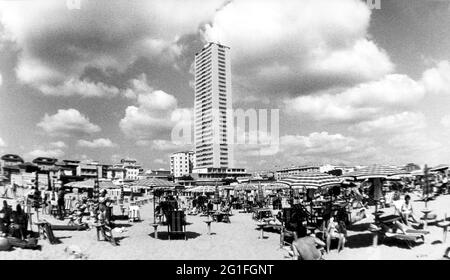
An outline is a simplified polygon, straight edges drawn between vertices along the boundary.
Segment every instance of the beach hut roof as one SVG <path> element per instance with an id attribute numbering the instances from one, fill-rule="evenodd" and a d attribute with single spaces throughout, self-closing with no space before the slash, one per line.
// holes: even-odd
<path id="1" fill-rule="evenodd" d="M 339 186 L 341 181 L 335 176 L 329 174 L 318 172 L 301 172 L 299 174 L 287 177 L 277 182 L 286 185 L 293 188 L 310 188 L 315 189 L 328 187 Z"/>
<path id="2" fill-rule="evenodd" d="M 208 185 L 210 186 L 196 186 L 185 190 L 188 192 L 195 193 L 214 193 L 216 189 L 216 187 L 214 186 Z"/>

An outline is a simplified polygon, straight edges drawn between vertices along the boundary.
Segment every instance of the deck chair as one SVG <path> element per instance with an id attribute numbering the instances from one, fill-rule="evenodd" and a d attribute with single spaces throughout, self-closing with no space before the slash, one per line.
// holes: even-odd
<path id="1" fill-rule="evenodd" d="M 40 236 L 42 232 L 42 235 L 43 239 L 48 239 L 48 241 L 53 245 L 62 243 L 61 242 L 61 241 L 55 237 L 53 232 L 52 225 L 48 222 L 44 220 L 44 221 L 37 222 L 36 225 L 38 225 L 38 232 Z"/>
<path id="2" fill-rule="evenodd" d="M 187 240 L 186 230 L 186 226 L 185 215 L 183 211 L 176 210 L 168 212 L 168 217 L 167 221 L 168 229 L 168 236 L 170 241 L 171 235 L 176 234 L 184 235 L 184 239 Z"/>

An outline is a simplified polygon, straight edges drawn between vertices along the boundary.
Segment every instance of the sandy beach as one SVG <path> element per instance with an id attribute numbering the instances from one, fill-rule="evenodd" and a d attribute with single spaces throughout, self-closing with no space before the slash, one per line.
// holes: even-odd
<path id="1" fill-rule="evenodd" d="M 167 240 L 167 226 L 159 226 L 159 239 L 155 239 L 153 233 L 153 205 L 149 203 L 141 207 L 141 222 L 116 221 L 123 232 L 113 232 L 121 244 L 115 247 L 104 241 L 97 241 L 95 229 L 84 231 L 54 231 L 55 236 L 61 240 L 62 244 L 52 245 L 46 240 L 38 240 L 43 249 L 34 251 L 15 248 L 8 252 L 0 252 L 0 259 L 39 259 L 43 260 L 64 259 L 75 259 L 64 249 L 76 247 L 88 259 L 140 259 L 169 260 L 173 259 L 216 260 L 222 259 L 227 260 L 239 259 L 244 260 L 290 260 L 287 248 L 279 248 L 279 233 L 265 232 L 265 240 L 259 239 L 260 234 L 255 225 L 250 213 L 242 213 L 234 209 L 230 224 L 212 222 L 211 227 L 212 236 L 207 234 L 206 217 L 196 216 L 187 216 L 188 226 L 187 225 L 188 240 L 180 239 Z M 426 237 L 424 243 L 410 249 L 398 242 L 385 242 L 376 248 L 372 247 L 372 237 L 367 228 L 373 220 L 372 214 L 348 230 L 348 239 L 345 250 L 338 253 L 334 243 L 330 253 L 323 257 L 328 260 L 362 260 L 421 259 L 440 260 L 448 244 L 442 244 L 442 229 L 433 225 L 427 226 L 430 233 Z M 442 219 L 445 213 L 450 213 L 450 196 L 446 195 L 429 202 L 428 207 Z M 54 224 L 64 224 L 68 221 L 58 221 L 48 215 L 39 215 Z M 416 212 L 424 208 L 424 202 L 414 200 L 413 205 Z M 383 209 L 387 215 L 392 211 L 393 207 Z M 119 210 L 115 208 L 113 213 L 118 214 Z M 37 231 L 37 226 L 33 225 L 33 231 Z M 370 214 L 374 209 L 369 209 Z"/>

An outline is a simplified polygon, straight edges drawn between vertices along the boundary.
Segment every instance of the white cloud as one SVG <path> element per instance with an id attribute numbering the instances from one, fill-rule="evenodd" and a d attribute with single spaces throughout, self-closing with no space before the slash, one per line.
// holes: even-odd
<path id="1" fill-rule="evenodd" d="M 415 132 L 410 132 L 399 134 L 394 136 L 387 141 L 390 150 L 394 155 L 400 159 L 404 159 L 403 162 L 409 161 L 413 162 L 417 160 L 421 162 L 425 162 L 435 156 L 439 154 L 439 150 L 445 147 L 441 143 L 433 139 L 428 135 L 422 132 Z"/>
<path id="2" fill-rule="evenodd" d="M 356 0 L 331 1 L 327 0 L 302 0 L 298 1 L 282 0 L 241 0 L 232 1 L 217 13 L 211 23 L 206 26 L 204 32 L 206 40 L 218 42 L 231 46 L 234 73 L 246 79 L 266 85 L 271 84 L 276 88 L 292 85 L 291 91 L 307 85 L 314 87 L 331 80 L 347 83 L 367 81 L 378 79 L 394 70 L 394 66 L 385 52 L 368 39 L 368 33 L 371 11 L 363 2 Z M 303 92 L 292 92 L 297 95 Z"/>
<path id="3" fill-rule="evenodd" d="M 159 164 L 166 164 L 166 161 L 162 159 L 158 158 L 154 160 L 154 163 Z"/>
<path id="4" fill-rule="evenodd" d="M 91 123 L 87 117 L 81 114 L 78 110 L 74 109 L 59 109 L 57 113 L 53 115 L 46 114 L 41 121 L 36 125 L 41 127 L 44 131 L 52 136 L 67 136 L 73 134 L 90 134 L 101 131 L 101 128 L 97 125 Z"/>
<path id="5" fill-rule="evenodd" d="M 82 11 L 74 11 L 67 8 L 65 1 L 54 0 L 44 1 L 0 1 L 0 22 L 4 27 L 8 38 L 16 43 L 20 51 L 16 73 L 19 80 L 42 89 L 48 94 L 56 94 L 61 88 L 66 94 L 85 87 L 91 92 L 90 96 L 97 96 L 104 88 L 98 85 L 88 84 L 79 80 L 86 67 L 96 67 L 102 69 L 112 68 L 123 70 L 142 56 L 153 59 L 172 61 L 181 53 L 177 41 L 182 35 L 196 32 L 201 23 L 209 20 L 224 0 L 194 0 L 190 1 L 164 0 L 134 1 L 135 2 L 102 0 L 94 1 L 82 1 Z M 75 82 L 69 82 L 72 77 Z"/>
<path id="6" fill-rule="evenodd" d="M 296 114 L 305 114 L 317 120 L 345 121 L 352 120 L 365 120 L 370 119 L 390 109 L 406 108 L 416 104 L 424 98 L 425 94 L 425 89 L 421 84 L 411 79 L 407 75 L 391 74 L 378 81 L 361 84 L 337 94 L 331 94 L 327 93 L 318 95 L 302 96 L 293 99 L 284 101 L 289 112 Z"/>
<path id="7" fill-rule="evenodd" d="M 442 125 L 447 128 L 450 128 L 450 115 L 444 115 L 446 116 L 442 117 L 441 122 Z"/>
<path id="8" fill-rule="evenodd" d="M 0 136 L 0 147 L 6 147 L 6 144 L 2 138 Z"/>
<path id="9" fill-rule="evenodd" d="M 118 88 L 106 85 L 104 83 L 98 82 L 97 83 L 88 81 L 71 78 L 72 79 L 67 80 L 62 84 L 55 86 L 46 85 L 46 84 L 39 86 L 39 90 L 46 95 L 59 96 L 64 96 L 79 95 L 85 97 L 111 97 L 119 94 L 121 92 Z"/>
<path id="10" fill-rule="evenodd" d="M 124 118 L 120 121 L 119 125 L 125 135 L 138 140 L 149 140 L 156 136 L 170 135 L 170 130 L 178 124 L 185 122 L 190 122 L 192 113 L 191 109 L 178 108 L 176 98 L 172 95 L 160 90 L 153 90 L 146 82 L 145 76 L 141 76 L 140 80 L 135 80 L 131 82 L 132 86 L 127 92 L 127 96 L 137 96 L 137 104 L 134 106 L 127 106 Z M 139 144 L 145 144 L 144 141 Z"/>
<path id="11" fill-rule="evenodd" d="M 1 73 L 0 76 L 0 87 L 3 83 L 3 79 Z"/>
<path id="12" fill-rule="evenodd" d="M 64 151 L 63 151 L 60 149 L 55 149 L 45 150 L 37 149 L 28 153 L 27 156 L 33 158 L 42 157 L 59 158 L 65 155 Z"/>
<path id="13" fill-rule="evenodd" d="M 421 81 L 424 85 L 428 92 L 435 94 L 450 94 L 450 65 L 449 61 L 441 61 L 437 63 L 436 67 L 427 70 L 423 73 Z"/>
<path id="14" fill-rule="evenodd" d="M 158 139 L 152 141 L 151 144 L 152 149 L 158 150 L 161 151 L 173 151 L 177 150 L 186 149 L 188 146 L 183 143 L 180 143 L 167 140 Z"/>
<path id="15" fill-rule="evenodd" d="M 306 136 L 300 135 L 285 135 L 280 137 L 278 146 L 274 141 L 270 144 L 250 145 L 239 145 L 237 146 L 239 150 L 249 156 L 268 156 L 275 155 L 288 156 L 311 155 L 318 156 L 346 154 L 355 151 L 360 145 L 355 138 L 346 136 L 339 134 L 330 134 L 327 132 L 313 132 Z"/>
<path id="16" fill-rule="evenodd" d="M 330 155 L 343 154 L 353 152 L 359 144 L 356 138 L 344 136 L 340 134 L 330 134 L 327 132 L 313 132 L 307 136 L 293 135 L 284 135 L 280 140 L 282 150 L 291 152 L 295 154 L 312 155 L 322 154 Z"/>
<path id="17" fill-rule="evenodd" d="M 374 133 L 378 134 L 383 133 L 404 133 L 407 131 L 413 131 L 425 128 L 426 126 L 426 122 L 425 117 L 423 113 L 405 112 L 401 113 L 387 116 L 383 116 L 374 120 L 366 121 L 356 124 L 350 127 L 350 130 L 353 131 L 365 133 Z"/>
<path id="18" fill-rule="evenodd" d="M 68 146 L 62 141 L 58 141 L 54 142 L 51 142 L 50 145 L 51 147 L 60 148 L 65 148 Z"/>
<path id="19" fill-rule="evenodd" d="M 117 147 L 117 144 L 113 143 L 110 139 L 103 138 L 100 138 L 90 141 L 82 139 L 77 141 L 78 146 L 82 147 L 93 148 L 108 148 Z"/>

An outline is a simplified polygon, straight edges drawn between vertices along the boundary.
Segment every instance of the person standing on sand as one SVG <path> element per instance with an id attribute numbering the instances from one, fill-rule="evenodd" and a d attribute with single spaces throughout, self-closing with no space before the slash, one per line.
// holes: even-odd
<path id="1" fill-rule="evenodd" d="M 64 191 L 61 187 L 58 192 L 58 200 L 57 198 L 58 211 L 59 219 L 62 220 L 63 220 L 66 213 L 65 212 L 65 197 L 64 199 L 65 193 Z"/>
<path id="2" fill-rule="evenodd" d="M 5 184 L 4 187 L 4 191 L 2 197 L 4 198 L 8 198 L 7 193 L 8 195 L 9 186 Z"/>

